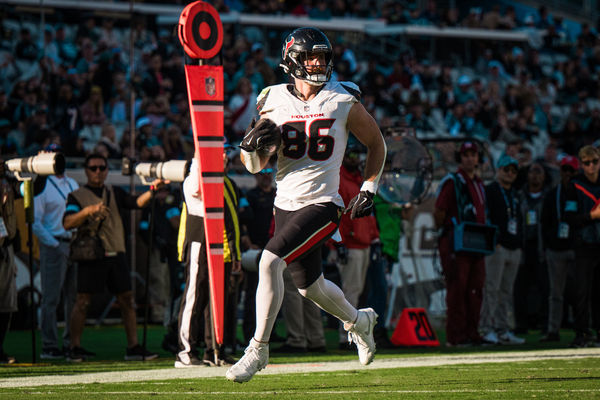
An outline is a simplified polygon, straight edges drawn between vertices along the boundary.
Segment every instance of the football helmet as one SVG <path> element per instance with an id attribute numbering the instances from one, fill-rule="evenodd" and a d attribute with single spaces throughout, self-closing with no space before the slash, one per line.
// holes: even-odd
<path id="1" fill-rule="evenodd" d="M 314 28 L 298 28 L 288 35 L 282 49 L 282 62 L 280 65 L 284 71 L 295 78 L 303 80 L 312 85 L 316 86 L 320 86 L 326 83 L 330 79 L 333 68 L 333 53 L 331 44 L 325 34 L 318 29 Z M 316 65 L 309 65 L 307 61 L 319 55 L 324 55 L 324 64 Z"/>

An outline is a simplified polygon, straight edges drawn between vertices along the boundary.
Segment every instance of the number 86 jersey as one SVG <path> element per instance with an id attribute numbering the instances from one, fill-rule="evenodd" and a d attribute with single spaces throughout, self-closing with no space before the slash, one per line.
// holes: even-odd
<path id="1" fill-rule="evenodd" d="M 345 205 L 338 192 L 341 166 L 348 138 L 347 120 L 350 109 L 361 98 L 358 86 L 351 82 L 330 81 L 309 101 L 304 101 L 292 93 L 296 90 L 292 84 L 283 84 L 266 87 L 257 98 L 257 108 L 262 117 L 269 118 L 282 128 L 282 143 L 278 151 L 278 159 L 276 179 L 277 190 L 275 206 L 284 210 L 293 211 L 315 203 L 332 202 L 341 207 Z"/>

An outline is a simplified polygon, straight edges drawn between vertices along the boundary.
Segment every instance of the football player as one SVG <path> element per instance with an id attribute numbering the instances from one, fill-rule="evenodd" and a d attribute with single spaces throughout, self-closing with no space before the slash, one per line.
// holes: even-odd
<path id="1" fill-rule="evenodd" d="M 373 359 L 376 348 L 372 333 L 378 316 L 371 308 L 357 310 L 345 298 L 341 288 L 324 278 L 322 271 L 321 250 L 323 243 L 333 235 L 345 210 L 351 212 L 351 218 L 360 218 L 371 214 L 373 210 L 373 199 L 384 164 L 386 148 L 382 135 L 375 121 L 360 102 L 360 90 L 354 83 L 332 81 L 333 53 L 329 40 L 320 30 L 313 28 L 300 28 L 289 34 L 283 45 L 281 66 L 293 79 L 294 84 L 281 84 L 264 88 L 257 98 L 260 119 L 249 126 L 240 145 L 242 162 L 251 173 L 257 173 L 265 167 L 271 155 L 277 152 L 277 162 L 275 210 L 275 233 L 264 249 L 259 264 L 259 281 L 256 296 L 256 330 L 242 358 L 226 372 L 228 380 L 243 382 L 250 380 L 255 373 L 267 365 L 269 356 L 268 341 L 284 296 L 283 269 L 288 267 L 300 293 L 342 321 L 351 341 L 356 342 L 360 363 L 367 366 Z M 364 178 L 360 193 L 351 200 L 347 208 L 338 192 L 341 166 L 350 130 L 368 149 Z"/>

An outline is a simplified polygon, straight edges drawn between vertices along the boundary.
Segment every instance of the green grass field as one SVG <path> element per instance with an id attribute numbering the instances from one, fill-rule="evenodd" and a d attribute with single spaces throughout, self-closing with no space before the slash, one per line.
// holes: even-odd
<path id="1" fill-rule="evenodd" d="M 269 374 L 261 372 L 252 381 L 240 385 L 228 381 L 223 377 L 225 369 L 197 368 L 198 375 L 209 369 L 216 377 L 193 378 L 193 370 L 184 379 L 164 379 L 159 369 L 172 369 L 173 357 L 159 348 L 164 331 L 162 327 L 151 326 L 147 335 L 150 349 L 160 350 L 160 359 L 149 362 L 122 362 L 125 345 L 124 333 L 120 326 L 89 328 L 84 333 L 83 345 L 99 354 L 94 361 L 78 364 L 60 362 L 29 365 L 31 340 L 29 332 L 11 332 L 5 346 L 7 352 L 18 357 L 21 365 L 0 367 L 0 399 L 140 399 L 144 398 L 161 399 L 215 398 L 224 399 L 261 398 L 304 399 L 371 399 L 375 398 L 446 399 L 478 399 L 483 398 L 506 399 L 600 399 L 600 352 L 587 358 L 543 359 L 533 361 L 469 364 L 448 365 L 375 369 L 360 367 L 354 354 L 337 350 L 337 331 L 327 331 L 328 352 L 324 354 L 286 355 L 271 354 L 271 364 L 278 365 L 305 363 L 323 363 L 331 361 L 353 361 L 352 369 L 327 372 Z M 526 336 L 528 343 L 522 346 L 502 346 L 467 348 L 405 348 L 379 351 L 373 366 L 379 361 L 397 360 L 407 361 L 417 357 L 429 357 L 433 360 L 450 355 L 465 357 L 480 354 L 527 352 L 555 348 L 566 348 L 573 336 L 567 331 L 563 331 L 561 344 L 539 344 L 539 331 Z M 1 384 L 13 378 L 21 379 L 29 377 L 34 383 L 37 375 L 60 375 L 66 379 L 96 372 L 144 370 L 157 369 L 157 376 L 145 381 L 132 379 L 128 382 L 8 387 Z"/>

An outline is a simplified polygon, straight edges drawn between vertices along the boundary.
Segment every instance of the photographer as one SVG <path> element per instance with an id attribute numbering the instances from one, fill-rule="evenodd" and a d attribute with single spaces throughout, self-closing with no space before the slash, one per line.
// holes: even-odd
<path id="1" fill-rule="evenodd" d="M 15 363 L 15 358 L 11 357 L 4 353 L 3 345 L 5 337 L 10 325 L 11 314 L 17 311 L 16 268 L 14 260 L 14 253 L 13 244 L 18 242 L 18 235 L 16 215 L 14 205 L 16 194 L 16 182 L 8 179 L 5 175 L 4 161 L 0 158 L 0 364 L 11 364 Z"/>
<path id="2" fill-rule="evenodd" d="M 84 328 L 86 312 L 90 302 L 92 294 L 102 292 L 105 286 L 115 295 L 121 310 L 128 346 L 126 350 L 125 360 L 149 360 L 159 357 L 156 353 L 150 352 L 140 346 L 137 339 L 135 305 L 131 286 L 130 269 L 125 254 L 125 236 L 121 214 L 124 209 L 142 208 L 147 205 L 151 198 L 151 192 L 148 191 L 138 196 L 129 195 L 119 188 L 104 185 L 108 172 L 108 165 L 105 157 L 98 154 L 90 154 L 85 161 L 86 185 L 69 194 L 63 224 L 65 229 L 88 229 L 96 233 L 101 240 L 104 256 L 98 259 L 79 263 L 78 274 L 77 296 L 71 319 L 71 348 L 66 359 L 77 362 L 82 361 L 91 354 L 81 347 L 81 336 Z M 163 180 L 155 180 L 151 190 L 162 184 Z"/>
<path id="3" fill-rule="evenodd" d="M 65 326 L 62 338 L 63 349 L 70 348 L 69 321 L 76 295 L 76 266 L 69 260 L 69 244 L 71 240 L 71 232 L 64 229 L 62 222 L 65 211 L 67 195 L 79 187 L 76 181 L 64 175 L 64 170 L 60 170 L 54 175 L 39 175 L 35 181 L 35 190 L 36 194 L 34 200 L 34 221 L 32 229 L 39 241 L 40 251 L 40 266 L 42 297 L 41 302 L 41 319 L 42 349 L 40 358 L 46 360 L 62 359 L 64 355 L 58 346 L 57 310 L 62 298 Z M 61 148 L 55 145 L 46 147 L 46 151 L 53 152 L 62 152 Z"/>
<path id="4" fill-rule="evenodd" d="M 446 283 L 447 293 L 446 299 L 447 307 L 447 318 L 446 329 L 448 346 L 456 346 L 477 344 L 481 341 L 478 331 L 478 326 L 482 301 L 482 293 L 485 276 L 484 256 L 478 254 L 463 252 L 455 252 L 453 245 L 453 221 L 467 221 L 485 224 L 486 220 L 485 201 L 485 193 L 482 181 L 475 173 L 479 162 L 478 146 L 473 142 L 465 142 L 461 146 L 457 156 L 459 163 L 458 171 L 450 175 L 440 183 L 440 190 L 435 205 L 434 215 L 436 227 L 443 229 L 439 241 L 439 253 Z"/>

